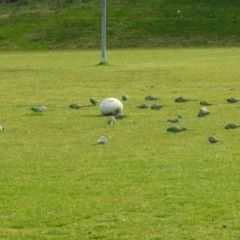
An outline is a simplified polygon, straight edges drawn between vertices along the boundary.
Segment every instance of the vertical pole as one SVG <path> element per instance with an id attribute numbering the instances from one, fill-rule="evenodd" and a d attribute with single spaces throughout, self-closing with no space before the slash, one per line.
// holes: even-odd
<path id="1" fill-rule="evenodd" d="M 106 0 L 102 0 L 102 40 L 101 47 L 102 51 L 101 62 L 102 64 L 106 63 Z"/>

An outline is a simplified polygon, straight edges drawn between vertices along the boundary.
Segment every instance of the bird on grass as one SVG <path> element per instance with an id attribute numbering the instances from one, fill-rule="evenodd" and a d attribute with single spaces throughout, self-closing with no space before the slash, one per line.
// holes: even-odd
<path id="1" fill-rule="evenodd" d="M 102 144 L 102 145 L 106 143 L 107 143 L 107 137 L 105 136 L 101 136 L 94 144 L 94 145 L 98 144 Z"/>
<path id="2" fill-rule="evenodd" d="M 232 124 L 234 123 L 230 123 L 226 125 L 225 128 L 226 130 L 231 129 L 235 129 L 239 127 L 240 127 L 240 125 Z"/>
<path id="3" fill-rule="evenodd" d="M 213 105 L 213 104 L 206 101 L 200 101 L 200 105 L 205 106 L 209 106 Z"/>
<path id="4" fill-rule="evenodd" d="M 83 107 L 83 105 L 77 104 L 70 104 L 70 106 L 68 107 L 75 109 L 79 109 Z"/>
<path id="5" fill-rule="evenodd" d="M 118 113 L 115 115 L 115 119 L 121 119 L 127 116 L 125 115 L 122 114 L 122 113 Z"/>
<path id="6" fill-rule="evenodd" d="M 198 114 L 198 117 L 204 117 L 210 114 L 210 112 L 203 112 L 200 110 Z"/>
<path id="7" fill-rule="evenodd" d="M 181 114 L 180 116 L 179 114 L 178 116 L 171 118 L 166 121 L 170 122 L 175 123 L 180 121 L 182 118 Z"/>
<path id="8" fill-rule="evenodd" d="M 238 99 L 234 98 L 229 98 L 228 97 L 227 102 L 231 103 L 235 103 L 239 101 Z"/>
<path id="9" fill-rule="evenodd" d="M 210 113 L 206 107 L 201 107 L 203 108 L 200 108 L 198 115 L 198 117 L 204 117 L 210 114 Z"/>
<path id="10" fill-rule="evenodd" d="M 34 106 L 30 108 L 32 109 L 31 110 L 34 112 L 39 112 L 37 113 L 44 112 L 47 110 L 45 106 L 38 107 Z"/>
<path id="11" fill-rule="evenodd" d="M 151 107 L 151 109 L 158 110 L 163 107 L 167 105 L 165 105 L 153 104 Z"/>
<path id="12" fill-rule="evenodd" d="M 150 106 L 148 104 L 144 103 L 139 105 L 138 105 L 135 107 L 142 109 L 146 109 Z"/>
<path id="13" fill-rule="evenodd" d="M 188 130 L 184 127 L 174 126 L 167 128 L 167 132 L 177 133 L 180 132 Z"/>
<path id="14" fill-rule="evenodd" d="M 128 101 L 128 97 L 129 98 L 127 94 L 123 94 L 122 96 L 122 100 L 126 101 L 127 99 Z"/>
<path id="15" fill-rule="evenodd" d="M 149 95 L 145 97 L 145 100 L 151 100 L 149 101 L 156 100 L 159 98 Z"/>
<path id="16" fill-rule="evenodd" d="M 210 136 L 208 139 L 209 142 L 212 143 L 216 143 L 220 141 L 213 136 Z"/>
<path id="17" fill-rule="evenodd" d="M 113 124 L 117 121 L 116 120 L 114 116 L 110 116 L 108 119 L 108 124 Z"/>
<path id="18" fill-rule="evenodd" d="M 0 131 L 3 131 L 4 129 L 4 128 L 1 124 L 0 126 Z"/>
<path id="19" fill-rule="evenodd" d="M 190 99 L 187 99 L 183 97 L 179 97 L 175 99 L 175 103 L 176 102 L 180 103 L 190 101 Z"/>
<path id="20" fill-rule="evenodd" d="M 93 105 L 97 105 L 99 102 L 97 99 L 91 98 L 90 97 L 90 101 Z"/>

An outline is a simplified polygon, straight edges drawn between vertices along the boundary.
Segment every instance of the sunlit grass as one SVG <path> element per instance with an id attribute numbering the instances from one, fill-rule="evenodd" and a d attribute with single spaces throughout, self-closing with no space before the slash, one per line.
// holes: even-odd
<path id="1" fill-rule="evenodd" d="M 135 0 L 112 0 L 107 2 L 106 26 L 107 44 L 108 49 L 125 48 L 134 48 L 171 47 L 176 46 L 180 47 L 191 46 L 240 46 L 240 26 L 239 4 L 237 0 L 230 1 L 210 1 L 180 0 L 176 1 L 156 0 L 143 1 Z M 19 0 L 14 3 L 0 3 L 0 18 L 1 22 L 0 41 L 0 50 L 23 50 L 78 49 L 95 49 L 100 47 L 101 31 L 101 1 L 97 0 L 84 0 L 80 1 L 72 0 Z"/>
<path id="2" fill-rule="evenodd" d="M 5 239 L 231 239 L 237 239 L 239 235 L 239 152 L 239 129 L 226 131 L 223 127 L 229 122 L 239 123 L 239 103 L 229 104 L 225 101 L 229 97 L 239 98 L 239 69 L 240 48 L 176 49 L 122 50 L 107 51 L 107 66 L 99 66 L 100 51 L 65 51 L 1 53 L 0 68 L 1 93 L 0 122 L 6 129 L 0 133 L 0 238 Z M 121 99 L 122 94 L 128 94 L 129 100 L 123 101 L 125 118 L 112 125 L 107 124 L 107 118 L 102 116 L 97 106 L 91 106 L 90 97 L 102 100 L 108 97 L 115 97 Z M 137 109 L 135 105 L 144 103 L 146 94 L 160 97 L 156 102 L 167 106 L 159 110 Z M 178 125 L 190 130 L 177 134 L 169 133 L 165 130 L 172 125 L 166 120 L 179 114 L 184 117 Z M 200 100 L 206 100 L 215 104 L 207 109 L 212 113 L 204 118 L 197 118 Z M 44 105 L 52 111 L 37 114 L 29 109 L 35 105 Z M 107 135 L 108 141 L 107 145 L 92 145 L 102 135 Z M 79 103 L 87 106 L 78 110 L 68 108 L 70 103 Z M 175 103 L 174 99 L 181 96 L 191 99 L 188 103 Z M 210 134 L 221 140 L 216 144 L 210 144 L 207 139 Z"/>

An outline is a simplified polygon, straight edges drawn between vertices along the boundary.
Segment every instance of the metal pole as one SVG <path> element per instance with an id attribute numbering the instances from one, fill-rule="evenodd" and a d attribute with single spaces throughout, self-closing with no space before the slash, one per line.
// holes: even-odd
<path id="1" fill-rule="evenodd" d="M 102 64 L 106 63 L 106 0 L 102 0 L 102 42 L 101 46 L 102 50 L 101 62 Z"/>

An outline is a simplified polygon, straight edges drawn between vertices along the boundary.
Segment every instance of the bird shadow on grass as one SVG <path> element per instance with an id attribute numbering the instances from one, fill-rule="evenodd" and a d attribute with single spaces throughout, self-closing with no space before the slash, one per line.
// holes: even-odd
<path id="1" fill-rule="evenodd" d="M 96 107 L 96 105 L 91 104 L 89 105 L 85 105 L 82 107 Z"/>
<path id="2" fill-rule="evenodd" d="M 74 109 L 78 110 L 82 108 L 91 107 L 96 107 L 96 105 L 90 104 L 88 105 L 84 105 L 81 107 L 77 109 L 75 108 L 70 108 L 69 106 L 70 109 Z M 63 108 L 67 108 L 65 107 L 60 107 Z"/>
<path id="3" fill-rule="evenodd" d="M 96 66 L 99 67 L 97 66 L 103 67 L 101 66 L 105 67 L 108 67 L 113 66 L 115 65 L 105 62 L 106 63 L 101 62 L 92 66 Z"/>
<path id="4" fill-rule="evenodd" d="M 43 113 L 27 113 L 25 114 L 23 115 L 25 116 L 43 116 Z"/>
<path id="5" fill-rule="evenodd" d="M 85 115 L 80 117 L 89 117 L 87 118 L 91 117 L 94 117 L 98 118 L 103 117 L 107 117 L 103 115 Z"/>

